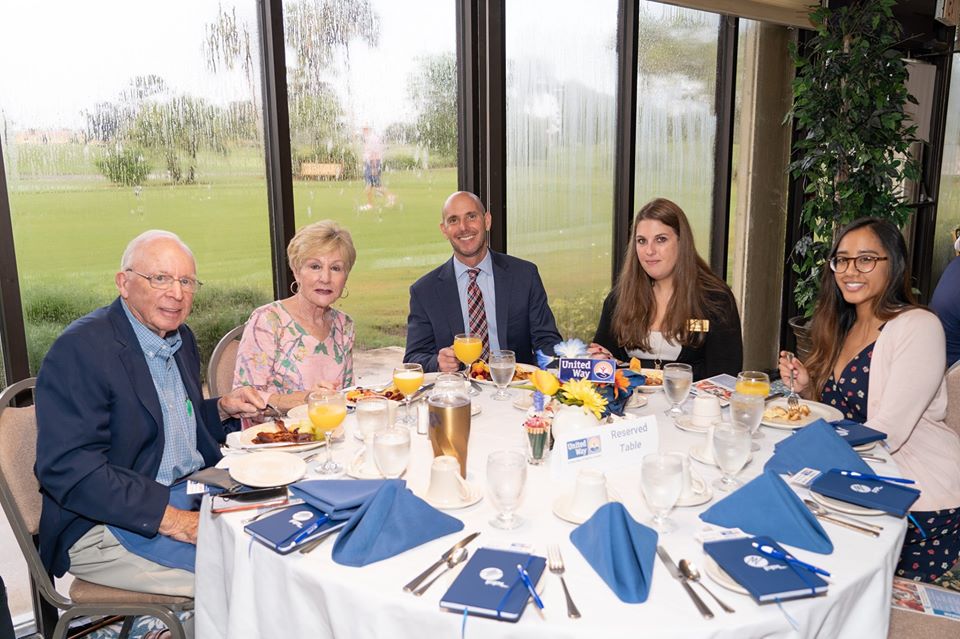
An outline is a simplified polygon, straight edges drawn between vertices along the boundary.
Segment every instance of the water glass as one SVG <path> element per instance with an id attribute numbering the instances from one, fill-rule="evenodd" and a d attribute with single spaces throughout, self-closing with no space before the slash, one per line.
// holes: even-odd
<path id="1" fill-rule="evenodd" d="M 715 427 L 713 435 L 714 458 L 723 475 L 720 479 L 714 480 L 713 486 L 722 491 L 731 491 L 742 485 L 735 477 L 747 462 L 750 456 L 750 434 L 748 429 L 732 423 L 721 423 Z"/>
<path id="2" fill-rule="evenodd" d="M 672 406 L 665 414 L 675 420 L 684 414 L 681 406 L 686 399 L 692 385 L 692 368 L 689 364 L 677 363 L 669 363 L 664 366 L 663 377 L 665 393 Z"/>
<path id="3" fill-rule="evenodd" d="M 654 528 L 662 535 L 676 530 L 676 523 L 669 519 L 668 515 L 678 500 L 683 488 L 683 465 L 681 456 L 666 453 L 653 453 L 643 457 L 641 467 L 641 488 L 648 507 L 653 514 L 652 523 Z"/>
<path id="4" fill-rule="evenodd" d="M 489 365 L 492 380 L 498 389 L 492 398 L 496 400 L 508 400 L 512 397 L 511 393 L 505 390 L 512 380 L 516 369 L 516 365 L 515 352 L 508 350 L 495 350 L 490 353 L 488 367 Z"/>
<path id="5" fill-rule="evenodd" d="M 731 395 L 730 402 L 730 412 L 731 420 L 734 424 L 744 427 L 750 432 L 753 439 L 759 439 L 764 436 L 758 433 L 765 406 L 764 396 L 736 392 Z M 760 451 L 760 445 L 753 441 L 751 450 Z"/>
<path id="6" fill-rule="evenodd" d="M 374 459 L 381 474 L 388 479 L 393 479 L 401 476 L 407 467 L 410 455 L 410 432 L 408 428 L 397 426 L 392 426 L 375 434 L 373 443 Z"/>
<path id="7" fill-rule="evenodd" d="M 515 514 L 522 498 L 526 478 L 527 466 L 525 455 L 517 450 L 495 451 L 488 456 L 486 469 L 488 494 L 491 502 L 498 512 L 495 518 L 489 522 L 493 527 L 501 529 L 513 529 L 523 524 L 523 519 Z"/>

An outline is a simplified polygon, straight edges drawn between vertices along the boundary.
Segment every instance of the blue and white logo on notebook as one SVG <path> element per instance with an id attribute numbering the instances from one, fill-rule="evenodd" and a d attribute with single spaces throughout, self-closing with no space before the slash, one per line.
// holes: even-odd
<path id="1" fill-rule="evenodd" d="M 746 555 L 743 559 L 744 563 L 749 566 L 755 568 L 764 568 L 769 564 L 768 560 L 764 557 L 757 555 Z"/>
<path id="2" fill-rule="evenodd" d="M 855 492 L 863 494 L 870 493 L 878 493 L 882 490 L 882 486 L 873 487 L 861 484 L 855 483 L 850 485 L 851 490 Z"/>

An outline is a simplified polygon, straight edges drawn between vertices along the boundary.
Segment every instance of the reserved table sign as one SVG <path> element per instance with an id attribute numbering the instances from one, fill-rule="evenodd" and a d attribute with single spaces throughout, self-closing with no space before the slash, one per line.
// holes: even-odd
<path id="1" fill-rule="evenodd" d="M 650 415 L 642 417 L 635 417 L 589 428 L 580 428 L 556 435 L 553 450 L 550 457 L 551 475 L 554 479 L 573 477 L 583 468 L 588 468 L 608 472 L 630 465 L 638 468 L 642 456 L 657 451 L 659 446 L 658 424 L 655 416 Z"/>
<path id="2" fill-rule="evenodd" d="M 612 359 L 570 358 L 559 358 L 558 378 L 562 382 L 577 379 L 586 378 L 595 383 L 611 383 L 615 380 L 616 366 L 616 361 Z"/>

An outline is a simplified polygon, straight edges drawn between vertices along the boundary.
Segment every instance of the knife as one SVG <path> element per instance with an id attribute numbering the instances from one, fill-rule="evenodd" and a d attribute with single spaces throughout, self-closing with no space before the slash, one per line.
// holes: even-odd
<path id="1" fill-rule="evenodd" d="M 678 567 L 672 560 L 663 546 L 658 545 L 656 550 L 657 554 L 661 561 L 666 567 L 673 578 L 680 581 L 687 593 L 691 598 L 704 618 L 709 619 L 714 617 L 713 613 L 687 582 L 686 578 L 682 575 Z"/>
<path id="2" fill-rule="evenodd" d="M 435 386 L 435 383 L 431 382 L 423 386 L 411 396 L 410 401 L 411 404 L 420 399 L 424 396 L 424 394 Z"/>
<path id="3" fill-rule="evenodd" d="M 464 547 L 480 534 L 479 530 L 469 535 L 457 543 L 448 550 L 433 564 L 403 587 L 403 591 L 411 592 L 416 588 L 433 572 L 440 566 L 448 560 L 451 555 L 459 549 Z"/>

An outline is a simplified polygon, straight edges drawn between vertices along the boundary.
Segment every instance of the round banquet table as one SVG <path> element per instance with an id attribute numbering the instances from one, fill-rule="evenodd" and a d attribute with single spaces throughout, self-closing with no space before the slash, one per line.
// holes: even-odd
<path id="1" fill-rule="evenodd" d="M 660 637 L 884 637 L 888 631 L 892 575 L 906 528 L 904 520 L 885 515 L 866 518 L 885 527 L 878 539 L 822 521 L 836 548 L 830 556 L 789 548 L 799 558 L 831 571 L 828 595 L 785 602 L 781 611 L 776 604 L 758 605 L 748 596 L 726 590 L 704 576 L 706 584 L 737 612 L 726 614 L 697 585 L 693 586 L 717 616 L 704 620 L 678 582 L 657 559 L 647 602 L 629 605 L 620 601 L 571 544 L 569 534 L 576 527 L 551 513 L 554 500 L 572 490 L 574 480 L 552 481 L 548 466 L 529 466 L 525 494 L 518 512 L 526 522 L 513 531 L 499 531 L 488 524 L 495 511 L 486 497 L 473 506 L 448 512 L 463 521 L 465 529 L 362 568 L 343 566 L 331 561 L 332 539 L 307 555 L 296 552 L 283 556 L 250 539 L 241 523 L 252 511 L 212 516 L 204 499 L 196 564 L 196 637 L 210 638 L 327 637 L 414 639 L 460 636 L 462 615 L 440 609 L 438 603 L 456 571 L 446 574 L 420 598 L 402 591 L 402 586 L 468 533 L 482 532 L 467 548 L 524 544 L 545 557 L 547 544 L 559 544 L 566 566 L 566 582 L 583 618 L 568 620 L 560 579 L 546 571 L 540 581 L 545 607 L 543 616 L 531 605 L 516 624 L 471 616 L 466 623 L 466 635 L 485 639 L 504 637 L 575 637 L 632 638 L 649 631 Z M 485 459 L 492 450 L 523 447 L 522 413 L 508 401 L 492 401 L 492 386 L 472 400 L 481 406 L 481 413 L 473 418 L 469 446 L 467 479 L 485 489 Z M 670 516 L 679 524 L 678 530 L 659 538 L 675 562 L 687 557 L 703 570 L 705 556 L 695 536 L 704 525 L 697 515 L 723 496 L 715 491 L 713 501 L 700 507 L 675 509 Z M 656 414 L 662 451 L 684 451 L 702 443 L 705 436 L 678 430 L 663 413 L 667 399 L 659 392 L 648 396 L 648 406 L 628 411 L 626 416 Z M 640 492 L 638 466 L 607 472 L 608 482 L 633 517 L 648 524 L 650 514 Z M 404 478 L 415 493 L 422 494 L 428 481 L 432 452 L 427 436 L 413 434 L 411 460 Z M 761 449 L 738 477 L 745 482 L 760 473 L 775 444 L 790 432 L 762 427 Z M 335 457 L 344 464 L 353 459 L 362 443 L 355 439 L 356 420 L 352 414 L 345 419 L 346 441 L 334 448 Z M 692 468 L 709 482 L 719 476 L 719 470 L 693 461 Z M 872 451 L 889 459 L 876 469 L 884 474 L 895 473 L 896 466 L 879 446 Z M 798 623 L 799 633 L 791 627 L 784 611 Z"/>

